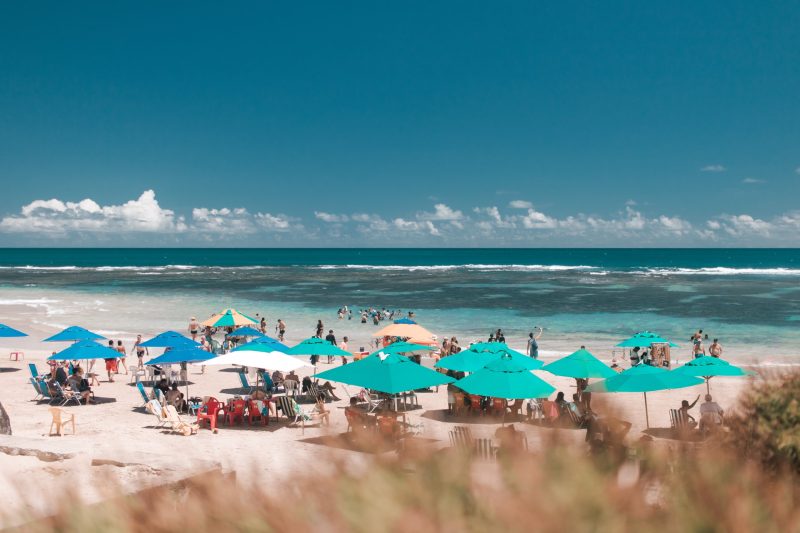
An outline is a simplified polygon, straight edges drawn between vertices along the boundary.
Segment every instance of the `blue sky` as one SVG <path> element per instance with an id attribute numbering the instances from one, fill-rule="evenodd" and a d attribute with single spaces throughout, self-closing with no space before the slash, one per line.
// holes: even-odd
<path id="1" fill-rule="evenodd" d="M 435 2 L 204 3 L 200 2 L 4 3 L 0 6 L 0 141 L 0 244 L 152 245 L 235 244 L 274 245 L 513 245 L 520 246 L 649 245 L 800 245 L 800 5 L 794 2 L 492 2 Z"/>

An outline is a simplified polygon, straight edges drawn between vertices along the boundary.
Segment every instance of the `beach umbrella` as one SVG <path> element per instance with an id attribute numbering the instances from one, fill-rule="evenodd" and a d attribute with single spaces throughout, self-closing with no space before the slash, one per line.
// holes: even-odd
<path id="1" fill-rule="evenodd" d="M 232 351 L 245 350 L 268 351 L 280 351 L 285 353 L 289 350 L 288 346 L 273 338 L 265 335 L 255 338 L 249 342 L 237 347 Z"/>
<path id="2" fill-rule="evenodd" d="M 393 323 L 396 324 L 416 324 L 416 321 L 413 320 L 409 318 L 400 318 L 402 319 L 394 320 Z"/>
<path id="3" fill-rule="evenodd" d="M 48 357 L 48 360 L 56 360 L 103 359 L 117 359 L 121 354 L 115 350 L 92 340 L 83 340 L 75 343 L 61 351 Z"/>
<path id="4" fill-rule="evenodd" d="M 105 337 L 78 326 L 71 326 L 54 335 L 43 340 L 43 342 L 70 342 L 105 339 Z"/>
<path id="5" fill-rule="evenodd" d="M 404 356 L 394 353 L 386 353 L 381 351 L 372 354 L 358 361 L 321 372 L 317 377 L 346 384 L 392 394 L 451 383 L 454 379 L 444 374 L 440 373 L 418 364 Z"/>
<path id="6" fill-rule="evenodd" d="M 631 348 L 636 347 L 645 347 L 654 344 L 669 344 L 670 347 L 678 347 L 678 345 L 654 333 L 647 331 L 643 331 L 633 335 L 633 336 L 617 344 L 616 347 L 627 347 Z"/>
<path id="7" fill-rule="evenodd" d="M 280 351 L 235 350 L 226 354 L 210 359 L 203 364 L 207 366 L 230 365 L 236 365 L 264 369 L 277 370 L 282 372 L 286 372 L 298 369 L 302 367 L 310 367 L 310 364 L 295 357 L 290 356 Z"/>
<path id="8" fill-rule="evenodd" d="M 715 376 L 746 376 L 754 374 L 732 364 L 725 360 L 710 356 L 702 356 L 692 360 L 680 367 L 676 368 L 673 372 L 690 376 L 701 377 L 705 379 L 707 387 L 707 393 L 710 393 L 709 380 Z"/>
<path id="9" fill-rule="evenodd" d="M 201 344 L 181 334 L 174 331 L 166 331 L 140 344 L 139 346 L 150 348 L 160 347 L 167 348 L 197 347 Z"/>
<path id="10" fill-rule="evenodd" d="M 236 329 L 230 333 L 226 334 L 227 337 L 259 337 L 263 335 L 262 332 L 256 329 L 249 326 L 244 326 Z"/>
<path id="11" fill-rule="evenodd" d="M 434 349 L 427 345 L 406 342 L 404 341 L 398 341 L 384 347 L 382 351 L 389 353 L 398 353 L 400 354 L 418 351 L 431 351 Z"/>
<path id="12" fill-rule="evenodd" d="M 515 361 L 509 354 L 505 354 L 497 359 L 488 363 L 485 367 L 458 381 L 456 385 L 467 393 L 498 398 L 515 399 L 544 398 L 553 393 L 556 389 L 548 383 L 531 373 L 529 369 Z"/>
<path id="13" fill-rule="evenodd" d="M 329 356 L 347 356 L 351 354 L 326 340 L 316 337 L 311 337 L 288 349 L 285 353 L 296 356 L 308 355 Z"/>
<path id="14" fill-rule="evenodd" d="M 485 367 L 492 362 L 507 357 L 520 366 L 528 370 L 536 370 L 542 368 L 543 364 L 541 361 L 531 358 L 513 350 L 501 346 L 491 351 L 485 351 L 475 350 L 471 347 L 455 354 L 441 358 L 435 365 L 436 368 L 464 372 L 475 372 Z M 503 343 L 490 343 L 500 345 Z"/>
<path id="15" fill-rule="evenodd" d="M 235 309 L 229 308 L 213 315 L 202 323 L 203 326 L 214 327 L 236 327 L 257 324 L 259 321 L 242 313 Z"/>
<path id="16" fill-rule="evenodd" d="M 170 348 L 161 355 L 149 360 L 145 365 L 161 365 L 200 363 L 215 357 L 214 354 L 195 346 L 189 345 L 185 345 L 175 348 Z M 186 398 L 187 402 L 189 398 L 189 384 L 187 379 L 185 384 L 186 390 Z"/>
<path id="17" fill-rule="evenodd" d="M 421 340 L 428 342 L 432 340 L 435 335 L 423 327 L 415 323 L 393 323 L 381 329 L 372 335 L 375 337 L 392 337 L 409 338 L 416 341 Z"/>
<path id="18" fill-rule="evenodd" d="M 591 384 L 586 388 L 584 392 L 640 392 L 644 394 L 647 427 L 649 428 L 649 416 L 646 393 L 656 391 L 689 387 L 703 383 L 701 379 L 661 368 L 643 364 L 640 364 L 618 374 Z"/>
<path id="19" fill-rule="evenodd" d="M 188 346 L 167 350 L 161 355 L 154 358 L 145 363 L 145 365 L 177 364 L 184 363 L 196 363 L 203 362 L 215 358 L 215 354 L 197 347 L 192 347 Z"/>
<path id="20" fill-rule="evenodd" d="M 591 378 L 608 378 L 616 375 L 617 373 L 584 348 L 581 349 L 571 354 L 544 366 L 542 369 L 556 375 L 560 376 L 586 379 Z"/>
<path id="21" fill-rule="evenodd" d="M 13 337 L 22 337 L 27 336 L 27 334 L 15 329 L 3 324 L 0 324 L 0 337 L 8 338 Z"/>

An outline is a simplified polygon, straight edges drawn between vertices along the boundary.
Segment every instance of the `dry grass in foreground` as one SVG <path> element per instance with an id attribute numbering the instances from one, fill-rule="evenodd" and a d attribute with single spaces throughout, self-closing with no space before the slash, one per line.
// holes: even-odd
<path id="1" fill-rule="evenodd" d="M 311 472 L 290 484 L 264 482 L 260 489 L 242 488 L 230 477 L 214 476 L 192 481 L 181 487 L 162 487 L 95 506 L 63 505 L 53 517 L 27 525 L 27 531 L 119 531 L 123 532 L 188 531 L 354 531 L 358 532 L 431 531 L 712 531 L 800 532 L 800 486 L 796 458 L 799 373 L 767 379 L 742 401 L 729 434 L 723 439 L 665 447 L 642 445 L 621 462 L 604 455 L 589 457 L 586 452 L 554 440 L 543 452 L 501 458 L 497 463 L 483 463 L 450 451 L 379 462 L 357 475 L 340 466 L 335 475 L 317 479 Z M 59 502 L 69 502 L 69 497 L 58 497 Z"/>

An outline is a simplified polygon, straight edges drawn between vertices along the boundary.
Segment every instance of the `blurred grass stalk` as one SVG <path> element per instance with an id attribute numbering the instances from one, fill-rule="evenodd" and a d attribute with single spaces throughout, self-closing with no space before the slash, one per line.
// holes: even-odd
<path id="1" fill-rule="evenodd" d="M 744 395 L 730 422 L 730 431 L 701 444 L 673 442 L 666 446 L 640 441 L 621 462 L 616 455 L 589 456 L 583 448 L 565 444 L 556 432 L 539 453 L 502 456 L 497 463 L 480 462 L 451 450 L 429 454 L 409 448 L 396 459 L 375 458 L 375 464 L 359 473 L 335 463 L 334 475 L 316 476 L 310 471 L 290 483 L 265 482 L 260 487 L 243 487 L 231 476 L 210 474 L 175 485 L 159 487 L 93 505 L 83 505 L 71 495 L 52 491 L 54 516 L 27 523 L 24 531 L 118 531 L 122 532 L 189 531 L 353 531 L 357 532 L 434 531 L 740 531 L 777 532 L 800 531 L 798 436 L 800 429 L 800 372 L 765 377 Z"/>

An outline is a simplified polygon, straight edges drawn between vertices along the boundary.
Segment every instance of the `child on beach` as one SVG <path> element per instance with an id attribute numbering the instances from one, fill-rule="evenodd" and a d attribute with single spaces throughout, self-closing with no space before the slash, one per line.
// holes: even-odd
<path id="1" fill-rule="evenodd" d="M 126 364 L 126 358 L 127 352 L 123 345 L 122 340 L 118 340 L 116 349 L 121 355 L 119 358 L 119 362 L 120 362 L 124 371 L 125 375 L 128 375 L 128 370 Z M 118 371 L 119 365 L 117 365 L 116 373 L 120 373 Z"/>

